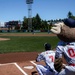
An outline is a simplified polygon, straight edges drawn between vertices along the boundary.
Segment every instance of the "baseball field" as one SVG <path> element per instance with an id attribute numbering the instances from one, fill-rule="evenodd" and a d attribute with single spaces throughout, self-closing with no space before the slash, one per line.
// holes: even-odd
<path id="1" fill-rule="evenodd" d="M 32 75 L 31 73 L 34 71 L 36 71 L 36 64 L 43 64 L 44 66 L 44 62 L 38 62 L 40 63 L 35 62 L 35 61 L 37 54 L 43 51 L 44 51 L 44 43 L 48 42 L 49 43 L 52 45 L 52 49 L 56 49 L 55 48 L 59 40 L 56 35 L 55 35 L 51 33 L 50 34 L 46 33 L 34 33 L 36 34 L 28 33 L 0 33 L 0 74 L 3 75 Z"/>
<path id="2" fill-rule="evenodd" d="M 17 52 L 37 52 L 41 51 L 39 52 L 44 51 L 44 45 L 43 47 L 44 43 L 46 43 L 47 42 L 51 44 L 53 49 L 54 48 L 55 48 L 57 44 L 57 43 L 59 40 L 54 34 L 42 33 L 34 33 L 36 34 L 28 33 L 0 33 L 0 53 L 4 53 Z"/>

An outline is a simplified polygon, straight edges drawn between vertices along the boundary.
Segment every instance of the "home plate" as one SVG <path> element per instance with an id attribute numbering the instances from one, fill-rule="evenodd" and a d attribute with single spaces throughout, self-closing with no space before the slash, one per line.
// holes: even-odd
<path id="1" fill-rule="evenodd" d="M 35 67 L 31 66 L 26 66 L 23 68 L 28 69 L 33 69 Z"/>

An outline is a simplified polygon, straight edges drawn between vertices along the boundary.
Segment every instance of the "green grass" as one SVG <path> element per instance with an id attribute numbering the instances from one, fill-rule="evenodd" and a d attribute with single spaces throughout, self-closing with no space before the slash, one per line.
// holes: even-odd
<path id="1" fill-rule="evenodd" d="M 10 40 L 6 41 L 0 41 L 0 53 L 4 53 L 17 52 L 39 52 L 44 51 L 44 46 L 42 45 L 46 42 L 50 43 L 52 46 L 52 48 L 55 48 L 57 44 L 57 43 L 59 40 L 56 36 L 52 37 L 48 36 L 42 37 L 44 36 L 36 36 L 38 37 L 34 36 L 0 36 L 1 37 L 6 38 L 10 38 Z"/>

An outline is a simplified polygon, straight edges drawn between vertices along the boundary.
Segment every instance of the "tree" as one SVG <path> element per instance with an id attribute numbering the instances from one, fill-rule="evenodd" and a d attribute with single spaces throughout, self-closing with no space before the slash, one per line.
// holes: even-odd
<path id="1" fill-rule="evenodd" d="M 75 17 L 72 13 L 72 12 L 69 11 L 68 14 L 68 18 L 70 18 L 75 19 Z"/>
<path id="2" fill-rule="evenodd" d="M 35 30 L 37 29 L 36 22 L 36 18 L 34 16 L 32 19 L 32 29 Z"/>
<path id="3" fill-rule="evenodd" d="M 72 12 L 69 11 L 67 16 L 69 17 L 67 18 L 72 18 L 73 15 Z"/>
<path id="4" fill-rule="evenodd" d="M 36 25 L 37 29 L 40 29 L 41 23 L 41 19 L 39 15 L 40 14 L 36 14 L 35 18 L 36 20 Z"/>
<path id="5" fill-rule="evenodd" d="M 43 19 L 41 22 L 41 27 L 40 25 L 41 30 L 45 30 L 45 24 Z"/>
<path id="6" fill-rule="evenodd" d="M 25 15 L 23 19 L 23 24 L 22 29 L 26 29 L 27 31 L 28 27 L 28 17 L 27 19 Z"/>

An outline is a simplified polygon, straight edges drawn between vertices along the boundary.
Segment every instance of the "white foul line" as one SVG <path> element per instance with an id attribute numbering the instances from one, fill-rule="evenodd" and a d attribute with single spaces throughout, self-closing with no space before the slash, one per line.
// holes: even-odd
<path id="1" fill-rule="evenodd" d="M 0 64 L 0 66 L 2 66 L 14 64 L 15 63 L 9 63 L 5 64 Z"/>
<path id="2" fill-rule="evenodd" d="M 35 61 L 30 61 L 32 64 L 36 66 L 38 64 L 34 63 L 34 62 Z"/>
<path id="3" fill-rule="evenodd" d="M 0 66 L 3 66 L 13 64 L 25 75 L 28 75 L 26 72 L 22 70 L 20 66 L 16 63 L 8 63 L 6 64 L 0 64 Z"/>
<path id="4" fill-rule="evenodd" d="M 25 75 L 29 75 L 23 71 L 17 63 L 14 63 L 19 70 Z"/>

